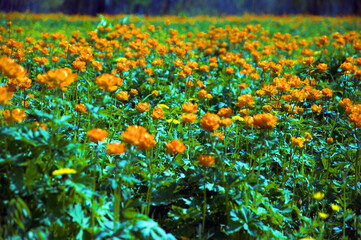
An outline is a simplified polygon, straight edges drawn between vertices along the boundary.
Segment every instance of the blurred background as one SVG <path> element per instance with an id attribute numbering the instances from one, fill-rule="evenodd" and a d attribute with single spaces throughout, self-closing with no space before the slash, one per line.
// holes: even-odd
<path id="1" fill-rule="evenodd" d="M 0 0 L 0 10 L 8 12 L 11 11 L 17 11 L 22 12 L 28 10 L 35 13 L 61 12 L 67 14 L 80 14 L 95 15 L 99 13 L 118 14 L 118 13 L 131 14 L 160 15 L 182 15 L 186 16 L 201 15 L 210 15 L 214 16 L 229 15 L 241 15 L 245 13 L 282 15 L 287 14 L 302 14 L 325 15 L 335 16 L 338 15 L 361 15 L 361 0 L 263 0 Z"/>

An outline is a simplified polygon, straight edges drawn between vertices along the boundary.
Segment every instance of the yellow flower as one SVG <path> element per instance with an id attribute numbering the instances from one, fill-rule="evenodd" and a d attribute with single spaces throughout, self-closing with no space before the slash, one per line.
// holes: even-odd
<path id="1" fill-rule="evenodd" d="M 119 62 L 123 62 L 127 61 L 127 59 L 123 57 L 119 57 L 121 58 L 118 58 L 114 61 Z"/>
<path id="2" fill-rule="evenodd" d="M 159 104 L 157 105 L 163 108 L 169 109 L 169 107 L 167 105 L 163 104 Z"/>
<path id="3" fill-rule="evenodd" d="M 332 204 L 331 202 L 331 207 L 333 211 L 340 211 L 338 210 L 342 209 L 342 207 L 336 204 Z"/>
<path id="4" fill-rule="evenodd" d="M 329 214 L 320 212 L 318 212 L 318 216 L 323 219 L 325 219 L 329 217 Z"/>
<path id="5" fill-rule="evenodd" d="M 198 102 L 200 101 L 196 98 L 191 98 L 190 97 L 189 102 Z"/>
<path id="6" fill-rule="evenodd" d="M 61 169 L 53 171 L 52 174 L 53 176 L 62 175 L 71 174 L 75 174 L 77 173 L 76 170 L 67 168 L 61 168 Z"/>
<path id="7" fill-rule="evenodd" d="M 172 123 L 173 122 L 175 124 L 180 124 L 180 121 L 173 119 L 169 119 L 165 121 L 169 122 L 167 123 Z"/>
<path id="8" fill-rule="evenodd" d="M 315 238 L 309 237 L 305 237 L 303 238 L 299 239 L 301 240 L 315 240 Z"/>
<path id="9" fill-rule="evenodd" d="M 313 195 L 314 199 L 315 199 L 319 201 L 323 199 L 325 195 L 326 194 L 319 192 L 317 192 Z"/>
<path id="10" fill-rule="evenodd" d="M 236 121 L 244 121 L 244 118 L 239 116 L 235 116 L 231 118 L 233 119 L 231 120 Z"/>

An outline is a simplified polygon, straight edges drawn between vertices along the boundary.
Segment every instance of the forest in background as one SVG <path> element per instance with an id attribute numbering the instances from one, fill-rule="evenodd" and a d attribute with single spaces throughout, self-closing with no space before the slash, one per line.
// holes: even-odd
<path id="1" fill-rule="evenodd" d="M 99 13 L 118 14 L 118 13 L 131 14 L 160 15 L 182 15 L 186 16 L 203 15 L 221 16 L 222 15 L 241 15 L 245 13 L 282 15 L 289 14 L 301 14 L 324 15 L 334 16 L 339 15 L 361 15 L 361 0 L 295 0 L 291 1 L 287 0 L 195 0 L 51 0 L 0 0 L 0 10 L 6 12 L 17 11 L 22 12 L 27 11 L 38 13 L 61 12 L 67 14 L 80 14 L 95 15 Z"/>

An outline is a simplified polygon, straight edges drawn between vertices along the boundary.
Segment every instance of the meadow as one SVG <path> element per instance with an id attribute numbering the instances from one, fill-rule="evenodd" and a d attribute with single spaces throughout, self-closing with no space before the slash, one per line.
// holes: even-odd
<path id="1" fill-rule="evenodd" d="M 361 175 L 360 147 L 361 107 L 361 17 L 340 17 L 251 15 L 215 17 L 100 15 L 96 17 L 78 15 L 15 13 L 0 13 L 0 239 L 297 239 L 301 240 L 342 239 L 361 239 Z"/>

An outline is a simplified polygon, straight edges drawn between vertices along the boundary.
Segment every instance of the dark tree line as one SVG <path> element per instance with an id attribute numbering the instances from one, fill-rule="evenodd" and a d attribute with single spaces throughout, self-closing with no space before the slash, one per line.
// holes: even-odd
<path id="1" fill-rule="evenodd" d="M 260 0 L 0 0 L 0 11 L 24 11 L 28 10 L 35 13 L 62 12 L 68 14 L 82 14 L 95 15 L 99 13 L 104 13 L 115 14 L 119 13 L 134 14 L 159 15 L 169 14 L 174 15 L 213 15 L 218 16 L 223 14 L 228 15 L 241 15 L 245 12 L 259 14 L 273 14 L 277 15 L 290 14 L 302 14 L 325 15 L 361 15 L 361 0 Z"/>

